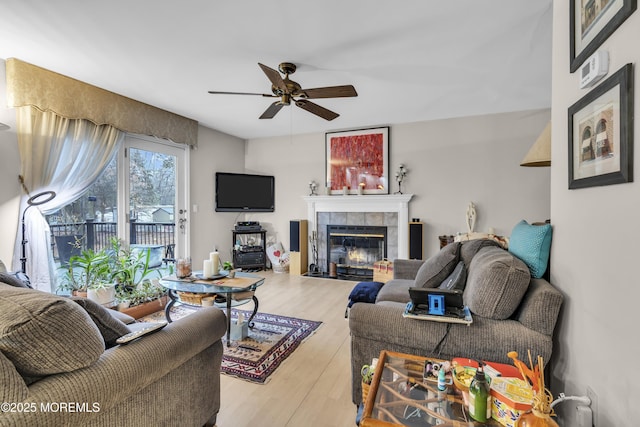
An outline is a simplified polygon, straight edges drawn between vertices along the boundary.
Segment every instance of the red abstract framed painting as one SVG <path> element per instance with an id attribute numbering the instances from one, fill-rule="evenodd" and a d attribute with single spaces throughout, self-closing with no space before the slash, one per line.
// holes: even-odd
<path id="1" fill-rule="evenodd" d="M 326 133 L 326 185 L 331 194 L 388 194 L 389 190 L 388 170 L 389 126 L 376 128 Z"/>

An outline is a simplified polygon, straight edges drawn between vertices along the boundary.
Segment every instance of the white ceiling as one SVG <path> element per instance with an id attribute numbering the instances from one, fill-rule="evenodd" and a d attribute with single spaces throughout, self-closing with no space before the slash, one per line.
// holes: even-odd
<path id="1" fill-rule="evenodd" d="M 211 0 L 1 0 L 0 5 L 0 59 L 13 57 L 199 121 L 203 125 L 245 139 L 356 128 L 454 117 L 551 107 L 551 56 L 552 0 L 325 0 L 321 1 L 269 0 L 219 1 Z M 321 99 L 313 101 L 341 115 L 330 123 L 295 106 L 285 107 L 271 120 L 257 119 L 273 100 L 257 96 L 210 95 L 207 90 L 270 93 L 270 83 L 257 64 L 262 63 L 276 69 L 281 61 L 297 63 L 298 71 L 290 77 L 306 88 L 353 84 L 360 96 L 353 98 Z"/>

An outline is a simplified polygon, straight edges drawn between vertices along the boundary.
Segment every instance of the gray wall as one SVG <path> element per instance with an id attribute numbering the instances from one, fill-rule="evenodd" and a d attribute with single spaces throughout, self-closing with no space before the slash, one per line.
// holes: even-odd
<path id="1" fill-rule="evenodd" d="M 465 212 L 470 201 L 475 203 L 478 215 L 475 231 L 486 231 L 492 226 L 498 234 L 509 235 L 514 225 L 523 218 L 531 222 L 547 220 L 550 214 L 549 196 L 550 174 L 549 168 L 525 168 L 518 165 L 551 117 L 549 109 L 393 125 L 390 128 L 390 165 L 391 193 L 399 189 L 393 177 L 401 162 L 409 169 L 402 192 L 415 194 L 410 205 L 409 218 L 419 217 L 425 224 L 425 257 L 433 255 L 439 248 L 438 235 L 466 232 Z M 276 211 L 272 213 L 259 213 L 246 216 L 267 225 L 271 238 L 282 242 L 286 249 L 289 245 L 289 220 L 307 218 L 307 206 L 302 198 L 309 193 L 308 182 L 314 180 L 323 187 L 325 176 L 325 134 L 307 134 L 276 138 L 247 140 L 245 164 L 247 171 L 276 175 Z"/>
<path id="2" fill-rule="evenodd" d="M 16 119 L 15 111 L 6 107 L 6 92 L 5 61 L 0 58 L 0 122 L 10 126 L 10 130 L 0 131 L 0 227 L 0 259 L 6 264 L 7 268 L 11 268 L 14 244 L 18 228 L 19 202 L 21 192 L 18 178 L 20 161 L 18 151 L 16 129 L 15 123 Z"/>
<path id="3" fill-rule="evenodd" d="M 637 240 L 640 236 L 640 224 L 638 219 L 640 186 L 636 175 L 636 182 L 568 191 L 567 108 L 590 91 L 578 89 L 579 73 L 569 73 L 569 8 L 565 2 L 555 1 L 554 5 L 553 48 L 551 215 L 554 231 L 551 259 L 551 281 L 563 291 L 566 297 L 554 352 L 552 385 L 554 396 L 563 391 L 568 395 L 585 395 L 587 386 L 591 387 L 598 396 L 597 408 L 599 415 L 596 427 L 637 425 L 640 418 L 640 390 L 637 375 L 627 373 L 627 367 L 636 365 L 634 358 L 639 352 L 637 302 L 640 297 L 638 273 L 631 268 L 638 260 Z M 634 98 L 635 110 L 633 128 L 637 141 L 640 96 L 637 64 L 640 58 L 637 41 L 640 37 L 640 14 L 637 10 L 602 46 L 610 55 L 610 75 L 627 63 L 635 63 L 634 78 L 636 87 Z M 562 426 L 576 426 L 574 404 L 564 403 L 556 407 L 562 416 Z M 633 159 L 638 171 L 640 155 L 637 145 Z"/>
<path id="4" fill-rule="evenodd" d="M 202 269 L 202 261 L 208 258 L 211 251 L 217 247 L 222 261 L 231 261 L 230 249 L 232 240 L 231 231 L 238 217 L 237 213 L 218 213 L 214 211 L 215 171 L 236 172 L 244 172 L 244 151 L 245 143 L 241 139 L 200 126 L 198 136 L 198 145 L 196 149 L 191 150 L 190 165 L 190 199 L 191 203 L 190 216 L 191 236 L 190 252 L 193 262 L 193 269 Z M 197 206 L 197 212 L 194 212 L 194 206 Z"/>

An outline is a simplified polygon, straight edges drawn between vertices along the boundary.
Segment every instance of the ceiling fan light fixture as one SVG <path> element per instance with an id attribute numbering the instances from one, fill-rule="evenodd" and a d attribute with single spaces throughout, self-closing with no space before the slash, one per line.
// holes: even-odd
<path id="1" fill-rule="evenodd" d="M 272 119 L 283 106 L 289 106 L 292 100 L 299 107 L 326 120 L 331 121 L 340 115 L 306 99 L 325 98 L 356 97 L 357 93 L 352 85 L 348 85 L 303 89 L 299 83 L 289 79 L 289 75 L 294 73 L 296 69 L 295 64 L 285 62 L 280 64 L 278 70 L 273 69 L 263 64 L 257 63 L 272 84 L 271 88 L 273 95 L 253 93 L 233 92 L 209 91 L 210 94 L 258 95 L 265 97 L 272 97 L 279 98 L 279 100 L 271 104 L 259 118 L 262 119 Z M 280 75 L 284 73 L 284 78 Z"/>

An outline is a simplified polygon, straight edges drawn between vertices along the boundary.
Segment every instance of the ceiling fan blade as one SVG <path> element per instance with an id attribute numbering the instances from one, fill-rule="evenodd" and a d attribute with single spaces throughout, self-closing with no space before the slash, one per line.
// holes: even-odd
<path id="1" fill-rule="evenodd" d="M 283 93 L 287 93 L 287 87 L 278 71 L 260 63 L 258 64 L 271 82 L 276 88 L 280 89 Z"/>
<path id="2" fill-rule="evenodd" d="M 269 106 L 259 118 L 262 119 L 270 119 L 274 117 L 280 110 L 283 106 L 283 105 L 285 105 L 278 101 L 276 101 Z"/>
<path id="3" fill-rule="evenodd" d="M 344 85 L 340 86 L 324 87 L 319 88 L 305 89 L 301 90 L 301 94 L 305 94 L 307 99 L 327 98 L 348 97 L 354 97 L 358 96 L 358 95 L 353 85 Z"/>
<path id="4" fill-rule="evenodd" d="M 209 94 L 213 94 L 234 95 L 253 95 L 267 97 L 276 97 L 275 95 L 271 94 L 254 93 L 240 92 L 217 91 L 208 91 Z"/>
<path id="5" fill-rule="evenodd" d="M 330 121 L 340 116 L 339 114 L 306 100 L 302 99 L 300 100 L 296 100 L 295 102 L 297 106 L 318 116 Z"/>

